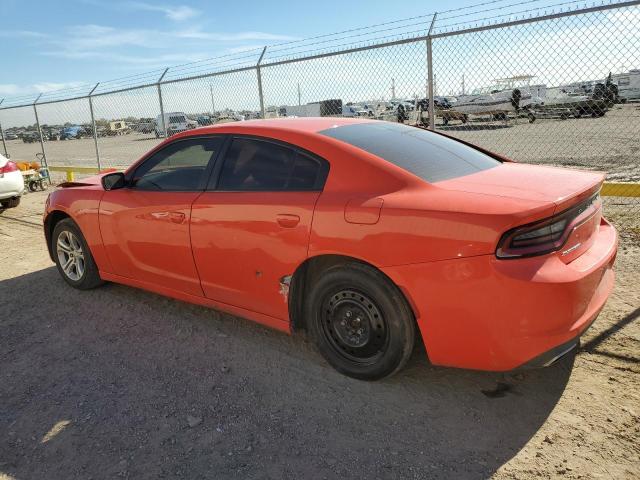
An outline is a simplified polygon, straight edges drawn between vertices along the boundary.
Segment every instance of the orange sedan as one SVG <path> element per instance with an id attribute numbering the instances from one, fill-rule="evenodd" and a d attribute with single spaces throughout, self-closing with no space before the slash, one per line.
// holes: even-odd
<path id="1" fill-rule="evenodd" d="M 49 253 L 66 283 L 85 290 L 109 280 L 239 315 L 286 332 L 306 330 L 325 359 L 340 372 L 360 379 L 375 380 L 396 373 L 410 357 L 416 337 L 422 338 L 432 364 L 495 371 L 547 365 L 573 348 L 601 310 L 613 288 L 617 237 L 615 229 L 603 218 L 599 193 L 604 177 L 598 173 L 520 164 L 442 134 L 382 121 L 327 118 L 309 118 L 238 122 L 186 131 L 167 139 L 124 172 L 109 173 L 67 185 L 51 194 L 46 205 L 44 227 Z"/>

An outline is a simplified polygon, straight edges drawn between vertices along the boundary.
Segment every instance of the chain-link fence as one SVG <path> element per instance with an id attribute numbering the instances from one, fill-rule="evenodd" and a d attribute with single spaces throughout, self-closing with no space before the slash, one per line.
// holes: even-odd
<path id="1" fill-rule="evenodd" d="M 383 24 L 282 43 L 64 91 L 0 101 L 1 148 L 15 159 L 32 160 L 41 153 L 49 166 L 126 167 L 167 136 L 181 130 L 228 121 L 285 116 L 362 116 L 437 129 L 519 161 L 605 171 L 611 184 L 605 187 L 607 214 L 631 236 L 640 237 L 640 102 L 640 46 L 640 1 L 588 6 L 574 1 L 552 4 L 539 0 L 491 0 L 477 6 L 392 21 Z"/>

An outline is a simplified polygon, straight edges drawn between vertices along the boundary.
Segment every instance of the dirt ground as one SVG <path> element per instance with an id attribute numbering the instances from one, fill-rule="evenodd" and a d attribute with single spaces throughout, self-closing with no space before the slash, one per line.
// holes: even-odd
<path id="1" fill-rule="evenodd" d="M 617 105 L 600 118 L 539 119 L 530 124 L 525 118 L 503 122 L 487 122 L 478 117 L 463 125 L 457 120 L 445 127 L 437 119 L 437 128 L 445 132 L 522 162 L 541 163 L 606 171 L 609 181 L 638 182 L 640 178 L 638 159 L 640 152 L 640 104 Z M 98 138 L 102 167 L 126 167 L 152 148 L 160 141 L 152 134 L 133 133 L 128 135 Z M 46 142 L 45 147 L 49 165 L 96 166 L 95 145 L 92 137 L 78 140 Z M 41 148 L 39 143 L 25 143 L 20 140 L 7 141 L 7 150 L 14 160 L 33 160 Z"/>
<path id="2" fill-rule="evenodd" d="M 532 478 L 609 479 L 640 478 L 640 288 L 638 284 L 640 241 L 627 236 L 618 254 L 616 290 L 601 315 L 584 338 L 578 353 L 549 368 L 515 374 L 484 373 L 429 366 L 423 349 L 417 348 L 408 366 L 394 378 L 372 384 L 353 380 L 334 372 L 303 338 L 286 336 L 238 318 L 112 283 L 86 293 L 73 290 L 62 281 L 47 255 L 42 236 L 41 217 L 46 193 L 27 194 L 20 207 L 0 214 L 0 479 L 199 478 L 299 479 L 332 478 L 444 479 L 465 478 L 528 479 Z"/>

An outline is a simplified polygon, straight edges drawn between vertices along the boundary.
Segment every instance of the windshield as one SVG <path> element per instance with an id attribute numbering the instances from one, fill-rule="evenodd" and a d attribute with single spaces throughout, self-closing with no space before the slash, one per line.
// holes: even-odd
<path id="1" fill-rule="evenodd" d="M 501 164 L 498 160 L 471 147 L 450 138 L 418 128 L 390 122 L 377 121 L 340 126 L 324 130 L 320 133 L 357 147 L 396 165 L 428 182 L 435 182 L 467 175 L 491 168 Z"/>

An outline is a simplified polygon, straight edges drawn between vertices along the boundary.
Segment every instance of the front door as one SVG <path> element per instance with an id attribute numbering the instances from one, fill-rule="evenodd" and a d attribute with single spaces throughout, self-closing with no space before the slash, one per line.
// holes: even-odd
<path id="1" fill-rule="evenodd" d="M 194 257 L 198 267 L 204 294 L 211 299 L 287 321 L 288 309 L 286 294 L 286 280 L 307 257 L 313 211 L 326 177 L 328 166 L 325 161 L 285 145 L 248 137 L 235 137 L 217 171 L 212 177 L 209 187 L 192 205 L 191 236 Z"/>
<path id="2" fill-rule="evenodd" d="M 221 137 L 201 137 L 175 141 L 151 155 L 139 165 L 129 179 L 127 187 L 105 192 L 99 210 L 100 227 L 105 247 L 115 274 L 127 277 L 148 284 L 198 296 L 203 295 L 190 244 L 191 206 L 204 189 L 209 166 L 224 141 Z"/>

